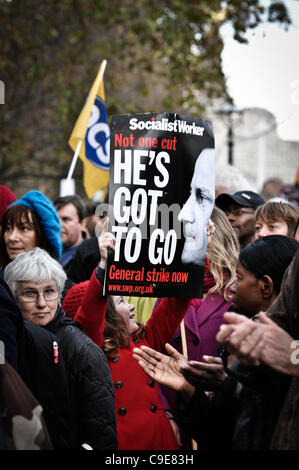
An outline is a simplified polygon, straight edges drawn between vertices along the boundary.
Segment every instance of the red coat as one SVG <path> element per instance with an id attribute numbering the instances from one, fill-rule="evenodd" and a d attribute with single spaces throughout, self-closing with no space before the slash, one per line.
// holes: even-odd
<path id="1" fill-rule="evenodd" d="M 117 362 L 109 362 L 115 393 L 115 403 L 117 419 L 118 450 L 175 450 L 179 449 L 174 433 L 168 419 L 165 414 L 159 397 L 157 383 L 147 375 L 132 356 L 132 351 L 135 346 L 131 338 L 129 347 L 119 349 L 119 357 Z M 145 326 L 146 336 L 136 346 L 146 345 L 161 352 L 166 342 L 170 340 L 173 334 L 186 312 L 190 304 L 190 299 L 170 299 L 165 298 L 155 310 Z M 103 335 L 107 297 L 102 297 L 102 286 L 96 277 L 94 272 L 89 283 L 83 302 L 77 313 L 75 318 L 82 326 L 84 332 L 89 336 L 101 347 L 103 342 Z"/>

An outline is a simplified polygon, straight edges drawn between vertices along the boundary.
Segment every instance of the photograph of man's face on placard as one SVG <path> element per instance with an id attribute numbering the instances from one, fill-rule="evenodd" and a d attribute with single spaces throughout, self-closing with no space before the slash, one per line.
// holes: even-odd
<path id="1" fill-rule="evenodd" d="M 111 161 L 109 191 L 109 204 L 113 209 L 112 232 L 118 236 L 118 247 L 113 258 L 108 262 L 114 271 L 108 272 L 108 287 L 118 288 L 120 295 L 126 288 L 129 294 L 156 297 L 183 297 L 202 298 L 207 242 L 207 226 L 213 209 L 215 188 L 214 177 L 215 155 L 213 130 L 210 121 L 169 113 L 150 113 L 144 114 L 115 116 L 112 121 L 111 130 Z"/>
<path id="2" fill-rule="evenodd" d="M 204 266 L 205 262 L 205 256 L 207 245 L 207 227 L 213 208 L 214 203 L 215 187 L 214 169 L 215 161 L 215 153 L 214 149 L 206 149 L 202 150 L 196 161 L 190 187 L 190 195 L 179 213 L 178 220 L 184 224 L 184 233 L 185 241 L 181 257 L 182 263 L 187 264 L 192 264 L 200 266 Z"/>

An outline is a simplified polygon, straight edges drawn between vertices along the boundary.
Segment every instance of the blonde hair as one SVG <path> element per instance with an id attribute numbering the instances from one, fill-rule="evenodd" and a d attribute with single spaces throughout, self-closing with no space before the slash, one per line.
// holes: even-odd
<path id="1" fill-rule="evenodd" d="M 214 207 L 211 218 L 215 226 L 215 230 L 211 236 L 207 249 L 207 257 L 210 263 L 209 270 L 215 281 L 215 285 L 207 292 L 210 293 L 220 291 L 223 295 L 226 301 L 230 301 L 230 286 L 235 282 L 236 274 L 236 269 L 240 248 L 238 239 L 225 213 L 217 207 Z"/>

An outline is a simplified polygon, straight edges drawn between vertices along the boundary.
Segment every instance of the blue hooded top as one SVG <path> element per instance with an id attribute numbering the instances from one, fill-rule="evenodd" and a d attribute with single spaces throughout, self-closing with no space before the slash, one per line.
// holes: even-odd
<path id="1" fill-rule="evenodd" d="M 39 191 L 35 190 L 31 190 L 25 194 L 18 200 L 14 202 L 11 206 L 19 204 L 23 205 L 27 207 L 33 212 L 37 214 L 40 220 L 43 233 L 54 250 L 55 255 L 59 261 L 61 259 L 62 247 L 61 236 L 60 238 L 61 227 L 60 220 L 56 209 L 54 205 L 44 194 Z"/>

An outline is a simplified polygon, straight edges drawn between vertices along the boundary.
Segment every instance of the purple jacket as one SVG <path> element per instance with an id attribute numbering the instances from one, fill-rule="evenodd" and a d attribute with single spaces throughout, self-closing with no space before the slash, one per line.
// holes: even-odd
<path id="1" fill-rule="evenodd" d="M 203 301 L 200 299 L 193 299 L 191 304 L 184 318 L 188 356 L 188 360 L 202 361 L 202 355 L 218 356 L 218 350 L 219 344 L 216 339 L 216 335 L 223 321 L 223 315 L 231 306 L 233 302 L 227 302 L 220 293 L 216 292 L 207 296 Z M 175 397 L 175 393 L 167 388 L 161 387 L 161 397 L 164 408 L 169 409 L 173 408 Z M 169 343 L 182 354 L 182 345 L 180 328 L 178 328 Z M 158 299 L 155 306 L 162 300 Z"/>

